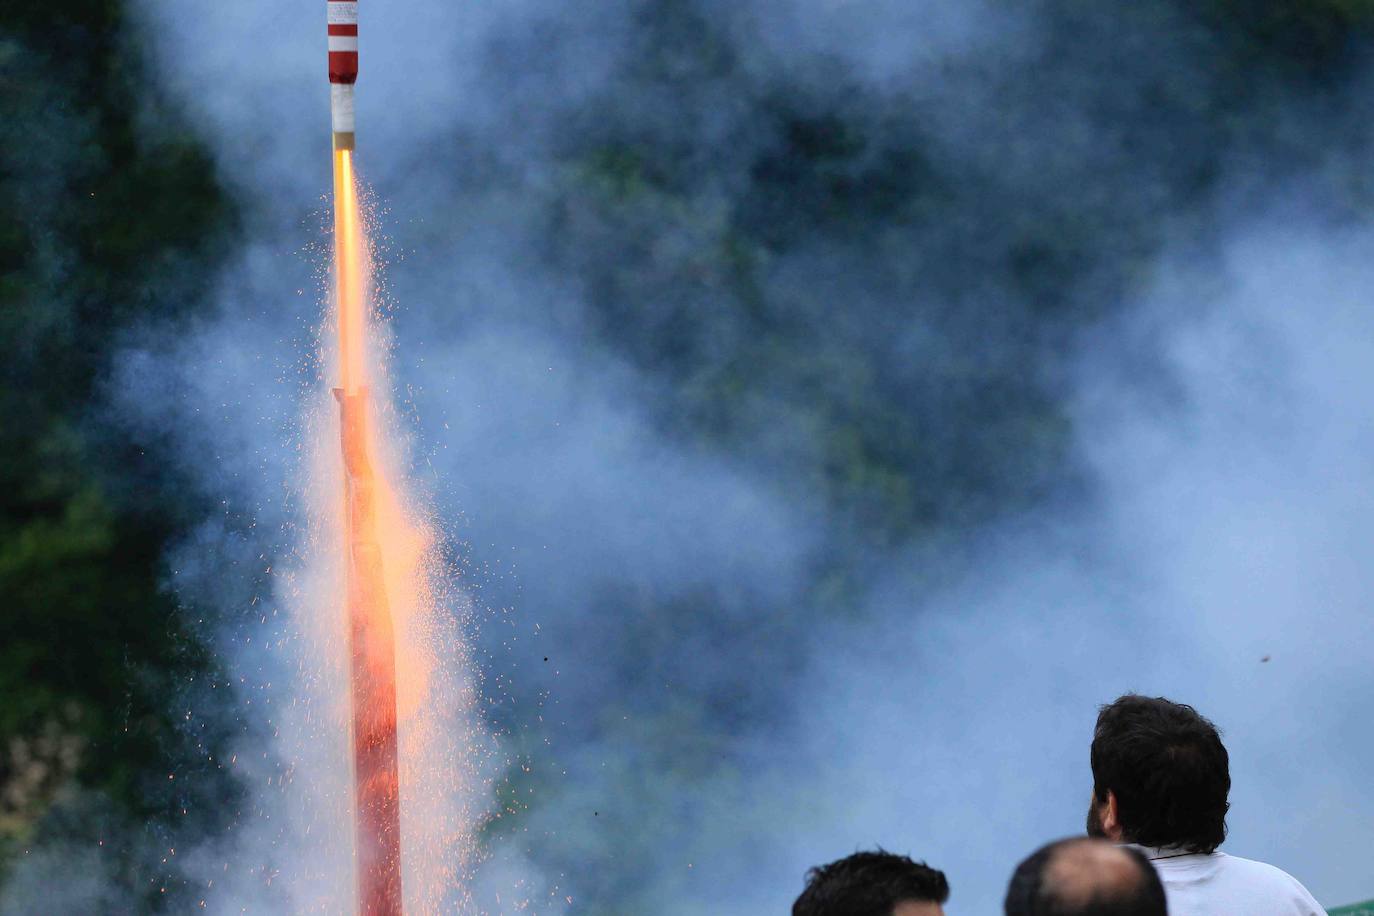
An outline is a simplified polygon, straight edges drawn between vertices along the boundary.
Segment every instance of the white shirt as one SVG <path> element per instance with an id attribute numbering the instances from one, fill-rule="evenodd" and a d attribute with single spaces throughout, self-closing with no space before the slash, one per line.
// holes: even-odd
<path id="1" fill-rule="evenodd" d="M 1217 852 L 1208 854 L 1192 853 L 1176 848 L 1151 848 L 1133 846 L 1151 860 L 1160 877 L 1166 893 L 1169 916 L 1325 916 L 1325 911 L 1299 881 L 1274 866 Z"/>

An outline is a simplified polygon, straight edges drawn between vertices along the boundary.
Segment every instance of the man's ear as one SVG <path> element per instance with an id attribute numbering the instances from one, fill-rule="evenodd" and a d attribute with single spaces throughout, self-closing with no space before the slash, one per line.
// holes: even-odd
<path id="1" fill-rule="evenodd" d="M 1113 791 L 1109 789 L 1107 793 L 1107 799 L 1101 810 L 1101 822 L 1103 830 L 1109 840 L 1118 843 L 1123 841 L 1123 832 L 1119 818 L 1118 800 Z"/>

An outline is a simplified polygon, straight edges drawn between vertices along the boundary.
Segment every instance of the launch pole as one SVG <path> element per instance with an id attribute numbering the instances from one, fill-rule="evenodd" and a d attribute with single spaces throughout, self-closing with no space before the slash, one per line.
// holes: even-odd
<path id="1" fill-rule="evenodd" d="M 333 390 L 339 405 L 344 476 L 346 609 L 348 620 L 351 689 L 357 912 L 363 916 L 400 916 L 402 909 L 400 813 L 397 735 L 395 638 L 386 591 L 376 518 L 376 479 L 369 451 L 367 388 L 364 383 L 366 315 L 361 227 L 352 157 L 355 143 L 353 93 L 358 70 L 357 3 L 353 0 L 327 0 L 328 50 L 334 166 L 334 198 L 337 314 L 339 331 L 341 387 Z"/>

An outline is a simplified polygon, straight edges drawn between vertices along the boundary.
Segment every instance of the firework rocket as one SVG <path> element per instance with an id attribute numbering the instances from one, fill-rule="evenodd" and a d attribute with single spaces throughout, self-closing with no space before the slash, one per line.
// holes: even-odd
<path id="1" fill-rule="evenodd" d="M 358 17 L 356 0 L 327 0 L 328 70 L 331 93 L 331 116 L 334 148 L 352 150 L 354 146 L 354 86 L 358 73 Z"/>
<path id="2" fill-rule="evenodd" d="M 358 912 L 364 916 L 399 916 L 402 908 L 399 773 L 398 765 L 395 638 L 385 583 L 377 519 L 378 480 L 373 467 L 363 358 L 367 320 L 364 255 L 352 157 L 355 143 L 353 92 L 358 70 L 357 3 L 352 0 L 327 0 L 328 54 L 334 163 L 335 254 L 341 385 L 333 391 L 340 407 L 344 487 L 344 540 L 352 715 L 351 722 Z"/>

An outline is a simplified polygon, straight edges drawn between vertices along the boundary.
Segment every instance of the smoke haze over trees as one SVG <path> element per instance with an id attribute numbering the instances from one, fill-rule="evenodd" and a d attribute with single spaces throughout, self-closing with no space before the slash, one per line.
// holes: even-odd
<path id="1" fill-rule="evenodd" d="M 1348 0 L 841 4 L 695 0 L 364 7 L 358 158 L 387 211 L 387 293 L 416 476 L 432 491 L 477 598 L 487 718 L 507 754 L 477 899 L 526 895 L 539 911 L 702 913 L 781 911 L 809 866 L 879 842 L 947 869 L 956 911 L 985 912 L 1024 852 L 1080 825 L 1093 706 L 1131 688 L 1173 693 L 1229 726 L 1238 784 L 1232 848 L 1289 866 L 1331 905 L 1369 892 L 1349 851 L 1369 848 L 1374 795 L 1356 774 L 1370 747 L 1366 560 L 1370 322 L 1370 44 L 1374 5 Z M 105 837 L 124 859 L 95 859 L 100 885 L 73 891 L 182 908 L 222 859 L 166 864 L 166 848 L 218 844 L 272 807 L 215 764 L 232 747 L 275 751 L 252 696 L 290 663 L 260 646 L 268 567 L 291 564 L 296 425 L 317 376 L 319 206 L 329 183 L 319 10 L 253 2 L 207 10 L 176 3 L 57 0 L 3 18 L 3 398 L 0 590 L 13 608 L 0 631 L 0 748 L 43 747 L 63 763 L 16 805 L 17 752 L 0 760 L 0 840 L 13 910 L 68 853 Z M 263 875 L 288 849 L 229 845 L 238 865 Z M 22 848 L 63 850 L 41 865 L 12 861 Z"/>
<path id="2" fill-rule="evenodd" d="M 196 612 L 181 608 L 163 585 L 166 547 L 209 509 L 157 440 L 133 441 L 109 420 L 99 392 L 120 337 L 137 325 L 185 326 L 208 296 L 214 246 L 234 231 L 233 207 L 214 179 L 209 152 L 149 79 L 119 3 L 66 2 L 54 4 L 7 4 L 0 26 L 0 73 L 5 121 L 0 145 L 1 257 L 0 296 L 0 597 L 0 874 L 40 835 L 95 834 L 122 838 L 102 856 L 125 906 L 158 897 L 142 848 L 170 837 L 224 828 L 237 788 L 206 759 L 218 743 L 222 711 L 203 708 L 212 721 L 187 716 L 178 698 L 191 678 L 216 678 L 216 664 L 196 634 Z"/>

